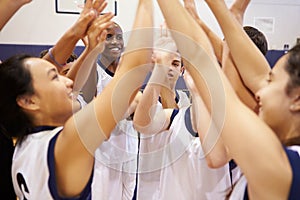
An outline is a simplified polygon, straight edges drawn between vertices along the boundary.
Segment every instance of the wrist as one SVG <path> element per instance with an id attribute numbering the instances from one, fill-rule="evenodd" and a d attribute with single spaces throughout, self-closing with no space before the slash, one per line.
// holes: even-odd
<path id="1" fill-rule="evenodd" d="M 50 48 L 48 52 L 50 59 L 52 62 L 53 63 L 57 66 L 60 67 L 62 67 L 66 65 L 66 63 L 64 63 L 62 64 L 57 61 L 54 56 L 52 51 L 53 49 L 54 48 Z"/>

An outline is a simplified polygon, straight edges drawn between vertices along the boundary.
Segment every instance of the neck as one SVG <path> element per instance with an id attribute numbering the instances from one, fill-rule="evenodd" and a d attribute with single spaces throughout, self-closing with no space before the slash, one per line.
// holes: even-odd
<path id="1" fill-rule="evenodd" d="M 116 69 L 117 69 L 118 63 L 117 59 L 113 60 L 111 59 L 107 59 L 107 58 L 103 56 L 104 57 L 101 57 L 100 61 L 103 67 L 104 67 L 110 71 L 114 73 L 115 73 Z"/>
<path id="2" fill-rule="evenodd" d="M 293 122 L 293 120 L 291 120 L 290 123 L 286 123 L 287 127 L 285 129 L 281 129 L 281 133 L 283 133 L 279 135 L 279 138 L 284 145 L 288 146 L 293 145 L 298 142 L 299 142 L 298 144 L 300 145 L 300 133 L 299 129 L 300 127 L 296 126 L 300 123 L 296 122 Z M 280 127 L 283 128 L 285 127 Z"/>

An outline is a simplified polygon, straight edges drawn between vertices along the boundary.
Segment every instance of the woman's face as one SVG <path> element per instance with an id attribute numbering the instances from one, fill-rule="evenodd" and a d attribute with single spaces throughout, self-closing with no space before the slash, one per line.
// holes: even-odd
<path id="1" fill-rule="evenodd" d="M 52 123 L 55 125 L 63 125 L 68 118 L 72 115 L 72 107 L 74 102 L 73 97 L 72 89 L 73 85 L 73 81 L 63 76 L 59 75 L 54 65 L 42 59 L 36 58 L 30 58 L 25 61 L 25 66 L 27 66 L 31 73 L 33 81 L 33 85 L 35 92 L 34 97 L 33 97 L 38 106 L 38 110 L 42 113 L 44 120 L 46 120 L 43 125 L 48 125 Z"/>
<path id="2" fill-rule="evenodd" d="M 256 95 L 259 102 L 259 117 L 265 121 L 278 135 L 281 140 L 280 136 L 281 130 L 287 130 L 284 128 L 288 126 L 287 121 L 291 118 L 290 106 L 293 98 L 288 96 L 285 89 L 288 81 L 289 80 L 289 76 L 285 70 L 285 63 L 287 59 L 287 54 L 278 61 L 266 79 L 266 86 L 259 90 Z"/>

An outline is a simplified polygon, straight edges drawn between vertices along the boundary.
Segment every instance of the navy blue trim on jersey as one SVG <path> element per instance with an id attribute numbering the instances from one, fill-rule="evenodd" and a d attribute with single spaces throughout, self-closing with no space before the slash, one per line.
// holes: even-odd
<path id="1" fill-rule="evenodd" d="M 237 165 L 233 159 L 229 161 L 229 169 L 230 179 L 232 188 L 233 190 L 233 181 L 232 172 L 237 166 Z"/>
<path id="2" fill-rule="evenodd" d="M 249 200 L 248 189 L 247 185 L 246 184 L 245 192 L 243 200 Z"/>
<path id="3" fill-rule="evenodd" d="M 176 89 L 175 91 L 175 96 L 176 94 L 175 98 L 175 102 L 178 104 L 180 97 L 178 92 L 177 91 Z"/>
<path id="4" fill-rule="evenodd" d="M 105 72 L 112 77 L 114 76 L 114 73 L 108 70 L 108 67 L 107 69 L 106 67 Z"/>
<path id="5" fill-rule="evenodd" d="M 101 62 L 99 58 L 98 60 L 98 63 L 101 68 L 110 76 L 113 77 L 114 75 L 114 73 L 108 70 L 107 66 L 106 68 Z"/>
<path id="6" fill-rule="evenodd" d="M 54 200 L 91 200 L 91 187 L 93 175 L 93 172 L 86 186 L 82 192 L 81 192 L 80 196 L 72 198 L 63 198 L 59 196 L 56 183 L 55 165 L 54 156 L 54 147 L 58 136 L 61 131 L 60 131 L 50 140 L 48 150 L 48 157 L 47 157 L 49 172 L 49 177 L 48 184 L 50 192 Z"/>
<path id="7" fill-rule="evenodd" d="M 184 118 L 185 122 L 185 125 L 190 134 L 195 137 L 199 137 L 198 133 L 193 131 L 191 120 L 190 107 L 186 110 Z"/>
<path id="8" fill-rule="evenodd" d="M 300 198 L 299 187 L 300 189 L 300 157 L 298 153 L 298 152 L 288 149 L 285 148 L 292 170 L 293 174 L 292 182 L 289 195 L 289 200 L 299 200 Z"/>
<path id="9" fill-rule="evenodd" d="M 300 189 L 300 170 L 299 172 L 300 166 L 300 157 L 298 153 L 298 152 L 285 148 L 286 153 L 288 157 L 290 164 L 293 174 L 292 172 L 293 177 L 292 178 L 292 182 L 291 186 L 288 200 L 299 200 L 300 198 L 299 187 Z M 247 186 L 246 188 L 244 198 L 244 200 L 248 200 L 249 199 L 248 197 Z"/>
<path id="10" fill-rule="evenodd" d="M 170 121 L 169 125 L 167 129 L 169 129 L 176 115 L 178 114 L 179 110 L 177 109 L 173 109 L 172 113 L 170 117 Z"/>
<path id="11" fill-rule="evenodd" d="M 43 131 L 52 130 L 56 128 L 55 126 L 40 126 L 32 128 L 31 133 L 35 133 Z"/>

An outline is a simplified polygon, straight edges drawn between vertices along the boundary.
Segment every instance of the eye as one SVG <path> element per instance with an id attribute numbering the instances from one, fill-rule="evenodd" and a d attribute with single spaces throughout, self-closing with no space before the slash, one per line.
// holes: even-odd
<path id="1" fill-rule="evenodd" d="M 123 36 L 121 35 L 117 35 L 117 40 L 123 40 Z"/>
<path id="2" fill-rule="evenodd" d="M 172 66 L 176 67 L 176 68 L 180 66 L 180 63 L 176 61 L 174 62 L 172 62 Z"/>
<path id="3" fill-rule="evenodd" d="M 114 36 L 111 34 L 107 34 L 106 39 L 108 41 Z"/>
<path id="4" fill-rule="evenodd" d="M 55 74 L 52 78 L 52 80 L 59 80 L 59 78 L 58 74 Z"/>

